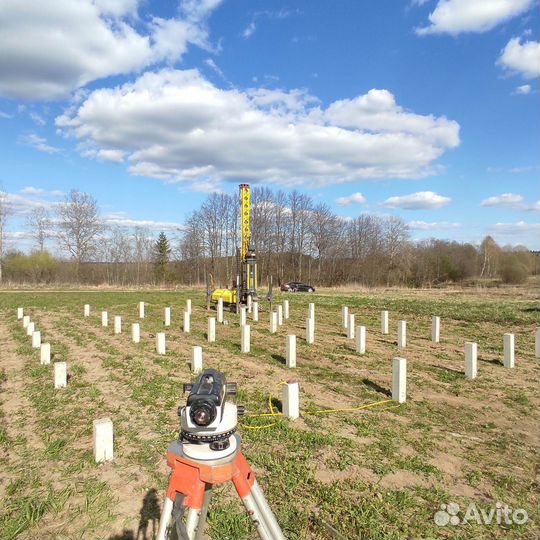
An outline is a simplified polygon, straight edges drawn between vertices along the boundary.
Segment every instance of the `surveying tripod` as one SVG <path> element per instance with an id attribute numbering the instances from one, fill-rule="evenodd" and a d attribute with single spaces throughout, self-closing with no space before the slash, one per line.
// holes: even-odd
<path id="1" fill-rule="evenodd" d="M 185 406 L 179 410 L 182 428 L 180 438 L 169 446 L 167 453 L 167 463 L 171 473 L 156 540 L 198 540 L 202 537 L 213 487 L 231 480 L 249 516 L 253 521 L 262 540 L 286 540 L 249 465 L 240 449 L 241 439 L 236 430 L 237 406 L 225 401 L 227 385 L 219 372 L 206 369 L 194 385 L 185 385 L 192 391 Z M 212 407 L 212 397 L 215 393 L 219 405 L 214 415 Z M 200 426 L 210 426 L 205 432 Z M 217 426 L 211 431 L 211 425 Z"/>

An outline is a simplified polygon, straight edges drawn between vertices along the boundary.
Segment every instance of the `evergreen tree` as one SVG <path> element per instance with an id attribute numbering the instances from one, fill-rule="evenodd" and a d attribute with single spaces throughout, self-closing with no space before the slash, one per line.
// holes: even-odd
<path id="1" fill-rule="evenodd" d="M 170 247 L 169 242 L 163 230 L 159 235 L 159 236 L 154 246 L 154 254 L 155 272 L 156 280 L 159 282 L 163 281 L 165 277 L 167 264 L 168 263 L 171 250 Z"/>

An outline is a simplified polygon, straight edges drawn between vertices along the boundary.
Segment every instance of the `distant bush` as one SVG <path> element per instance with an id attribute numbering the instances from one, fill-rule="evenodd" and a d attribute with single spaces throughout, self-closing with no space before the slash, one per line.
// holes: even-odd
<path id="1" fill-rule="evenodd" d="M 49 283 L 56 278 L 58 267 L 58 261 L 51 255 L 47 251 L 35 252 L 28 255 L 16 252 L 7 255 L 4 267 L 6 278 L 12 281 L 18 282 Z"/>
<path id="2" fill-rule="evenodd" d="M 524 263 L 519 257 L 512 255 L 506 255 L 503 260 L 500 269 L 500 276 L 503 282 L 509 284 L 520 284 L 526 281 L 530 271 Z"/>

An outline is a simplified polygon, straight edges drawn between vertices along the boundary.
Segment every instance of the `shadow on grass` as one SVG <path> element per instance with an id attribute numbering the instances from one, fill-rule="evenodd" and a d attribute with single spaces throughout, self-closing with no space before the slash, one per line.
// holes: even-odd
<path id="1" fill-rule="evenodd" d="M 363 384 L 369 387 L 375 391 L 384 395 L 390 398 L 392 394 L 391 391 L 370 380 L 370 379 L 365 378 L 361 380 Z"/>
<path id="2" fill-rule="evenodd" d="M 496 358 L 494 359 L 478 358 L 478 361 L 484 363 L 495 365 L 503 365 L 503 363 L 500 359 Z"/>
<path id="3" fill-rule="evenodd" d="M 286 359 L 283 355 L 277 354 L 272 354 L 271 357 L 275 360 L 279 362 L 284 365 L 286 364 Z"/>
<path id="4" fill-rule="evenodd" d="M 456 374 L 463 375 L 464 372 L 462 370 L 458 370 L 451 368 L 443 366 L 436 365 L 434 364 L 430 364 L 430 366 L 436 369 L 443 371 Z"/>
<path id="5" fill-rule="evenodd" d="M 110 536 L 107 540 L 155 540 L 156 536 L 161 512 L 156 489 L 152 488 L 144 496 L 141 509 L 139 513 L 140 517 L 137 532 L 130 529 L 125 529 L 120 533 Z"/>

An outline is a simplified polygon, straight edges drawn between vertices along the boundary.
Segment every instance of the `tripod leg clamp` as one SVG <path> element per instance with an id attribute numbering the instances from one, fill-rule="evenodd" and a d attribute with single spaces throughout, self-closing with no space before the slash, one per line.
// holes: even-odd
<path id="1" fill-rule="evenodd" d="M 202 508 L 206 484 L 221 484 L 232 480 L 239 495 L 243 498 L 250 494 L 253 485 L 255 481 L 255 476 L 243 454 L 239 451 L 232 461 L 219 465 L 208 465 L 183 458 L 169 451 L 167 457 L 167 464 L 172 470 L 166 497 L 174 501 L 178 492 L 185 496 L 184 505 L 190 508 L 198 509 Z"/>

